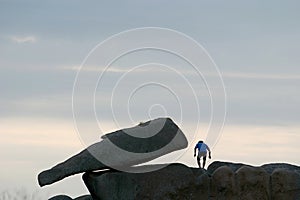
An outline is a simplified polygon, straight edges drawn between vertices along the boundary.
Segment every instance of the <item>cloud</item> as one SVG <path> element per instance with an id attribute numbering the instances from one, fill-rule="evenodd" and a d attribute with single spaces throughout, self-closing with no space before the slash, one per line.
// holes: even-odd
<path id="1" fill-rule="evenodd" d="M 245 73 L 231 72 L 229 73 L 223 73 L 222 76 L 227 78 L 231 78 L 250 79 L 279 79 L 283 80 L 288 79 L 300 79 L 300 75 L 294 74 L 273 74 L 275 73 L 271 74 L 253 73 Z"/>
<path id="2" fill-rule="evenodd" d="M 182 75 L 189 76 L 200 76 L 195 70 L 192 70 L 170 66 L 169 65 L 170 69 L 166 68 L 158 63 L 152 63 L 154 67 L 149 67 L 150 63 L 146 66 L 142 66 L 137 70 L 131 71 L 134 67 L 129 68 L 124 66 L 125 67 L 120 67 L 112 66 L 107 69 L 106 70 L 106 66 L 84 66 L 82 67 L 77 65 L 71 66 L 62 66 L 61 68 L 62 70 L 81 71 L 94 73 L 95 72 L 102 72 L 119 73 L 123 74 L 124 73 L 132 72 L 143 73 L 147 72 L 147 76 L 150 73 L 171 73 L 169 72 L 175 73 L 171 69 L 178 70 L 176 71 Z M 202 75 L 206 77 L 218 77 L 220 76 L 224 78 L 235 79 L 263 79 L 267 80 L 271 79 L 276 80 L 300 80 L 300 75 L 288 73 L 284 74 L 280 73 L 256 73 L 234 72 L 226 72 L 226 71 L 221 73 L 221 75 L 214 73 L 206 72 L 202 72 Z M 168 70 L 160 70 L 164 68 Z"/>
<path id="3" fill-rule="evenodd" d="M 106 70 L 105 71 L 106 67 L 106 66 L 103 67 L 99 66 L 80 66 L 76 65 L 72 66 L 62 66 L 61 69 L 63 70 L 80 71 L 78 70 L 89 72 L 102 72 L 106 71 L 108 72 L 123 73 L 128 71 L 129 70 L 113 67 L 111 67 Z"/>
<path id="4" fill-rule="evenodd" d="M 35 43 L 37 40 L 38 39 L 34 36 L 11 36 L 10 38 L 13 42 L 21 44 L 22 43 Z"/>
<path id="5" fill-rule="evenodd" d="M 70 66 L 61 66 L 61 68 L 62 70 L 81 71 L 94 73 L 95 72 L 101 72 L 118 73 L 122 73 L 120 74 L 131 72 L 131 73 L 134 72 L 142 73 L 147 72 L 161 72 L 161 70 L 154 70 L 153 67 L 151 68 L 144 67 L 142 66 L 137 69 L 133 70 L 134 66 L 133 68 L 129 68 L 125 66 L 123 67 L 109 66 L 111 67 L 103 66 L 95 66 L 97 65 L 91 66 L 86 66 L 72 65 Z M 154 63 L 153 65 L 155 66 L 158 65 Z"/>

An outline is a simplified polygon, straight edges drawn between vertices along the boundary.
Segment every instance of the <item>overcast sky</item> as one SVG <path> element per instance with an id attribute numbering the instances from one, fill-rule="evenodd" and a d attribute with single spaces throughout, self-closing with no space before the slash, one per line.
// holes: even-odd
<path id="1" fill-rule="evenodd" d="M 225 126 L 218 143 L 214 145 L 213 156 L 214 160 L 226 160 L 259 165 L 268 162 L 289 162 L 299 165 L 300 128 L 299 124 L 300 114 L 300 24 L 299 1 L 294 0 L 281 1 L 277 0 L 259 1 L 193 1 L 188 3 L 181 1 L 84 1 L 25 1 L 4 0 L 0 2 L 0 86 L 1 96 L 0 101 L 1 167 L 0 177 L 2 182 L 0 190 L 17 187 L 29 187 L 50 195 L 64 192 L 72 196 L 86 193 L 79 176 L 67 180 L 45 189 L 37 189 L 36 174 L 67 158 L 84 148 L 75 130 L 72 115 L 72 90 L 78 67 L 90 51 L 99 43 L 111 36 L 125 30 L 142 27 L 162 27 L 176 30 L 190 36 L 204 47 L 217 65 L 223 78 L 227 96 L 227 114 Z M 117 79 L 133 65 L 161 61 L 163 56 L 168 65 L 186 75 L 187 79 L 194 82 L 202 115 L 201 121 L 204 129 L 208 127 L 209 111 L 209 97 L 204 84 L 189 73 L 181 62 L 165 54 L 146 51 L 114 64 L 114 70 L 108 72 L 107 85 L 96 94 L 97 110 L 101 115 L 104 122 L 104 131 L 110 131 L 116 128 L 110 117 L 111 109 L 107 106 L 110 102 L 109 95 Z M 187 90 L 183 89 L 184 85 L 172 72 L 158 72 L 155 67 L 150 67 L 146 73 L 141 72 L 131 73 L 115 96 L 115 109 L 121 110 L 128 105 L 122 105 L 122 98 L 128 99 L 123 92 L 133 83 L 147 79 L 167 80 L 177 93 L 184 107 L 183 111 L 190 114 L 182 120 L 182 129 L 187 132 L 197 124 L 191 113 L 196 109 Z M 147 88 L 142 94 L 137 92 L 132 104 L 128 104 L 133 111 L 135 121 L 146 120 L 150 105 L 164 104 L 167 114 L 177 122 L 181 120 L 176 98 L 161 88 Z M 180 161 L 192 166 L 196 166 L 190 149 Z M 154 106 L 151 112 L 152 116 L 164 116 L 162 106 Z M 131 126 L 125 115 L 117 113 L 122 127 Z M 93 74 L 95 70 L 86 70 L 86 74 Z M 76 192 L 70 184 L 76 185 Z M 103 70 L 100 65 L 96 70 Z"/>

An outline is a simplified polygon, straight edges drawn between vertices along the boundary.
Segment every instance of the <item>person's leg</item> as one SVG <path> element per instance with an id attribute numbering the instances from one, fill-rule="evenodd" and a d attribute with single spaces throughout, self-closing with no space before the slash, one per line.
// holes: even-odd
<path id="1" fill-rule="evenodd" d="M 206 162 L 206 156 L 204 156 L 203 159 L 203 169 L 204 169 Z"/>
<path id="2" fill-rule="evenodd" d="M 200 169 L 201 167 L 200 160 L 200 156 L 198 154 L 197 158 L 197 162 Z"/>

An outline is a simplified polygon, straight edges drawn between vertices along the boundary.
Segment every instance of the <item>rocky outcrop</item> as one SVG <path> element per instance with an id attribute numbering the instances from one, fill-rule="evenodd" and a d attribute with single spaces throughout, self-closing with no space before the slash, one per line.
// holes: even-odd
<path id="1" fill-rule="evenodd" d="M 292 165 L 283 165 L 290 168 L 281 168 L 273 169 L 271 174 L 263 167 L 256 167 L 240 164 L 239 168 L 231 167 L 236 165 L 232 162 L 228 167 L 228 163 L 224 163 L 217 168 L 211 174 L 206 170 L 195 168 L 190 168 L 182 164 L 172 164 L 160 170 L 146 173 L 131 173 L 114 171 L 96 172 L 88 172 L 83 175 L 83 179 L 94 200 L 134 199 L 187 199 L 191 200 L 202 199 L 220 199 L 237 200 L 241 199 L 246 200 L 258 199 L 275 200 L 279 199 L 296 200 L 300 199 L 300 174 L 297 172 L 300 168 Z M 268 168 L 274 168 L 270 166 L 280 166 L 277 164 L 269 164 Z M 212 163 L 213 167 L 216 164 Z"/>
<path id="2" fill-rule="evenodd" d="M 134 127 L 120 130 L 107 134 L 102 138 L 103 140 L 90 146 L 78 154 L 59 164 L 48 170 L 41 172 L 38 176 L 38 181 L 40 186 L 51 184 L 64 178 L 75 174 L 89 171 L 113 168 L 123 169 L 149 161 L 174 151 L 186 148 L 188 144 L 185 136 L 176 124 L 170 118 L 161 118 L 142 123 Z"/>

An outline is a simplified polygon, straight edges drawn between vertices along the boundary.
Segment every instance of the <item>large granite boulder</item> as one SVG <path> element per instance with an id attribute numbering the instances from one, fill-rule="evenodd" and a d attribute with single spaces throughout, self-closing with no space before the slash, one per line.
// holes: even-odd
<path id="1" fill-rule="evenodd" d="M 94 200 L 103 200 L 107 199 L 114 200 L 127 199 L 134 200 L 147 199 L 156 200 L 160 199 L 167 200 L 179 199 L 177 200 L 190 199 L 209 199 L 209 177 L 200 169 L 196 172 L 187 166 L 180 164 L 172 164 L 164 168 L 156 171 L 145 173 L 108 172 L 110 171 L 97 173 L 92 172 L 83 174 L 83 179 Z"/>
<path id="2" fill-rule="evenodd" d="M 132 170 L 129 167 L 150 161 L 161 156 L 177 150 L 180 150 L 187 147 L 188 143 L 186 137 L 177 125 L 170 118 L 160 118 L 144 123 L 142 123 L 134 127 L 120 130 L 107 134 L 102 138 L 103 140 L 92 145 L 76 155 L 46 171 L 41 172 L 38 176 L 38 181 L 40 186 L 48 185 L 74 174 L 91 171 L 111 168 Z"/>

